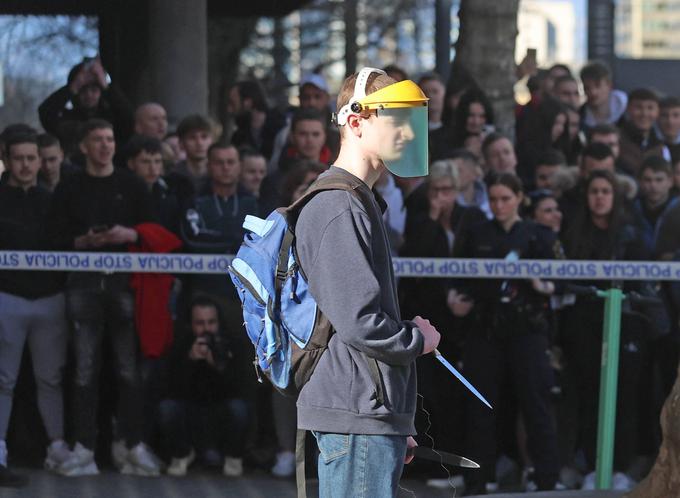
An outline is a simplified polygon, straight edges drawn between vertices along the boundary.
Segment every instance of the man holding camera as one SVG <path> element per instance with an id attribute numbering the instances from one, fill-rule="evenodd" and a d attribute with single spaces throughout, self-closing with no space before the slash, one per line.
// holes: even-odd
<path id="1" fill-rule="evenodd" d="M 47 132 L 59 138 L 67 158 L 78 151 L 78 137 L 79 127 L 88 120 L 94 118 L 104 119 L 113 124 L 117 140 L 123 143 L 132 133 L 132 108 L 127 99 L 115 85 L 111 85 L 99 57 L 85 59 L 70 70 L 67 80 L 67 84 L 50 95 L 40 106 L 38 110 L 41 123 Z"/>
<path id="2" fill-rule="evenodd" d="M 250 346 L 244 342 L 245 335 L 231 335 L 226 332 L 217 302 L 207 297 L 197 297 L 191 302 L 189 331 L 177 337 L 169 358 L 166 388 L 166 398 L 160 404 L 160 426 L 165 446 L 173 460 L 167 470 L 169 475 L 184 476 L 199 450 L 206 465 L 222 465 L 224 476 L 239 477 L 243 472 L 242 458 L 244 441 L 249 417 L 249 399 L 253 391 L 253 374 L 250 362 Z"/>

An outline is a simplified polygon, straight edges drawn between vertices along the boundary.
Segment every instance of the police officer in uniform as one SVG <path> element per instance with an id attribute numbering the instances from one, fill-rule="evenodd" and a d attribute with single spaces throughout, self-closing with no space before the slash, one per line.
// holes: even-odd
<path id="1" fill-rule="evenodd" d="M 508 379 L 527 429 L 527 447 L 535 466 L 534 480 L 539 490 L 554 489 L 559 470 L 556 430 L 550 406 L 550 390 L 554 381 L 547 351 L 549 347 L 549 297 L 554 291 L 554 283 L 537 279 L 518 280 L 480 279 L 454 282 L 454 288 L 449 291 L 448 304 L 453 314 L 460 317 L 467 316 L 468 326 L 463 353 L 464 374 L 494 406 L 498 405 L 501 387 Z M 561 251 L 556 235 L 548 228 L 520 218 L 518 212 L 523 200 L 521 180 L 511 174 L 499 174 L 489 182 L 490 205 L 494 218 L 478 225 L 457 240 L 454 252 L 457 257 L 475 258 L 534 259 L 556 259 Z M 470 396 L 466 401 L 466 454 L 480 463 L 482 469 L 466 476 L 466 494 L 485 493 L 487 483 L 494 480 L 497 443 L 495 413 Z"/>

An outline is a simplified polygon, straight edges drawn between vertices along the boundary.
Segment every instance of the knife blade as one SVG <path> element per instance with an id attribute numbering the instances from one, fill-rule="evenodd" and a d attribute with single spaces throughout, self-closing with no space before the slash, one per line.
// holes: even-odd
<path id="1" fill-rule="evenodd" d="M 468 468 L 480 468 L 479 464 L 465 457 L 451 453 L 437 450 L 427 447 L 419 446 L 407 449 L 407 455 L 432 461 L 453 466 Z"/>
<path id="2" fill-rule="evenodd" d="M 457 379 L 463 383 L 468 390 L 469 390 L 490 409 L 493 409 L 491 405 L 477 389 L 452 365 L 447 361 L 436 348 L 433 353 L 438 361 L 453 374 Z"/>

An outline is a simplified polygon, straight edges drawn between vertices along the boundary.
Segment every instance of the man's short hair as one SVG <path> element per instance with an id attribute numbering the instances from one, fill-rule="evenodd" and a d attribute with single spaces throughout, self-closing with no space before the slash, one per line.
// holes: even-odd
<path id="1" fill-rule="evenodd" d="M 651 155 L 644 158 L 639 170 L 639 177 L 641 177 L 645 171 L 650 170 L 656 173 L 663 173 L 670 177 L 673 175 L 672 170 L 671 164 L 665 159 L 661 156 L 657 155 Z"/>
<path id="2" fill-rule="evenodd" d="M 92 131 L 96 130 L 105 129 L 109 129 L 113 131 L 113 125 L 109 121 L 99 118 L 91 118 L 86 121 L 81 125 L 80 130 L 80 141 L 83 141 Z"/>
<path id="3" fill-rule="evenodd" d="M 88 65 L 92 63 L 96 59 L 93 57 L 85 57 L 82 61 L 72 67 L 69 72 L 67 76 L 67 85 L 71 85 L 71 84 L 82 70 Z M 96 80 L 90 82 L 85 86 L 95 85 L 101 88 L 100 83 Z"/>
<path id="4" fill-rule="evenodd" d="M 262 85 L 257 80 L 243 80 L 238 82 L 237 82 L 235 86 L 238 92 L 241 101 L 249 98 L 252 102 L 253 108 L 264 113 L 268 109 L 266 93 Z"/>
<path id="5" fill-rule="evenodd" d="M 581 69 L 580 73 L 580 77 L 582 81 L 590 80 L 591 81 L 599 81 L 606 80 L 611 81 L 611 72 L 608 66 L 602 62 L 598 61 L 592 61 L 587 64 Z"/>
<path id="6" fill-rule="evenodd" d="M 134 111 L 134 119 L 135 121 L 139 119 L 141 115 L 142 110 L 148 107 L 152 106 L 156 106 L 160 107 L 164 109 L 164 107 L 160 104 L 154 101 L 147 101 L 137 106 Z"/>
<path id="7" fill-rule="evenodd" d="M 294 131 L 298 123 L 302 121 L 317 121 L 321 123 L 324 128 L 326 127 L 326 122 L 323 115 L 315 109 L 309 108 L 298 108 L 293 114 L 291 121 L 291 131 Z"/>
<path id="8" fill-rule="evenodd" d="M 249 145 L 244 145 L 238 149 L 239 156 L 242 161 L 248 158 L 255 157 L 261 157 L 267 160 L 263 153 Z"/>
<path id="9" fill-rule="evenodd" d="M 486 136 L 482 143 L 481 149 L 483 157 L 486 157 L 488 150 L 492 145 L 500 140 L 505 139 L 509 140 L 512 144 L 512 140 L 506 135 L 502 133 L 498 132 L 492 132 Z"/>
<path id="10" fill-rule="evenodd" d="M 37 136 L 38 142 L 38 146 L 41 148 L 45 148 L 53 146 L 57 146 L 61 148 L 61 144 L 58 138 L 51 134 L 47 133 L 43 133 Z"/>
<path id="11" fill-rule="evenodd" d="M 389 64 L 383 68 L 383 72 L 384 71 L 389 74 L 391 73 L 394 74 L 399 74 L 401 78 L 401 80 L 405 80 L 409 79 L 409 76 L 407 72 L 401 67 L 395 64 Z"/>
<path id="12" fill-rule="evenodd" d="M 180 122 L 176 132 L 180 140 L 190 133 L 196 131 L 203 131 L 207 133 L 212 133 L 212 123 L 209 118 L 199 114 L 185 116 Z"/>
<path id="13" fill-rule="evenodd" d="M 619 128 L 612 124 L 606 123 L 596 125 L 589 130 L 588 135 L 588 140 L 591 141 L 593 136 L 598 135 L 604 135 L 615 134 L 620 137 L 620 132 Z"/>
<path id="14" fill-rule="evenodd" d="M 573 82 L 578 84 L 578 80 L 573 76 L 570 74 L 568 75 L 564 75 L 557 78 L 554 83 L 554 87 L 556 87 L 565 82 Z"/>
<path id="15" fill-rule="evenodd" d="M 660 99 L 657 93 L 651 89 L 647 88 L 637 88 L 630 92 L 628 96 L 628 101 L 629 105 L 632 101 L 654 101 L 659 105 Z"/>
<path id="16" fill-rule="evenodd" d="M 206 295 L 198 295 L 191 300 L 189 307 L 189 320 L 191 324 L 193 317 L 193 312 L 194 308 L 200 307 L 209 308 L 215 308 L 218 320 L 219 327 L 220 329 L 223 323 L 222 311 L 217 301 L 210 297 Z"/>
<path id="17" fill-rule="evenodd" d="M 237 156 L 240 158 L 239 150 L 232 143 L 223 141 L 219 141 L 211 144 L 207 151 L 207 157 L 210 158 L 213 151 L 218 150 L 224 150 L 233 148 L 237 152 Z"/>
<path id="18" fill-rule="evenodd" d="M 662 98 L 659 103 L 661 109 L 680 107 L 680 99 L 674 96 L 668 96 L 663 98 Z"/>
<path id="19" fill-rule="evenodd" d="M 539 154 L 537 161 L 537 167 L 542 165 L 555 166 L 566 166 L 567 162 L 565 156 L 561 151 L 554 149 L 548 149 Z"/>
<path id="20" fill-rule="evenodd" d="M 137 157 L 141 152 L 145 152 L 149 154 L 162 154 L 162 144 L 158 139 L 143 135 L 134 135 L 127 143 L 124 150 L 124 155 L 127 160 Z"/>
<path id="21" fill-rule="evenodd" d="M 442 77 L 437 72 L 433 71 L 429 71 L 422 74 L 418 80 L 417 83 L 419 86 L 428 81 L 437 81 L 445 87 L 446 84 Z"/>
<path id="22" fill-rule="evenodd" d="M 37 134 L 37 132 L 34 128 L 27 124 L 23 123 L 12 123 L 14 124 L 7 125 L 0 134 L 0 141 L 4 141 L 7 136 L 15 134 Z"/>
<path id="23" fill-rule="evenodd" d="M 571 70 L 566 64 L 560 63 L 555 63 L 548 69 L 548 73 L 552 73 L 555 70 L 561 70 L 567 73 L 568 76 L 572 76 L 572 74 Z"/>
<path id="24" fill-rule="evenodd" d="M 11 156 L 10 155 L 11 147 L 15 145 L 22 144 L 34 144 L 38 147 L 38 141 L 37 134 L 24 131 L 25 132 L 18 132 L 9 134 L 3 138 L 4 150 L 7 157 Z"/>
<path id="25" fill-rule="evenodd" d="M 603 160 L 609 157 L 615 158 L 612 149 L 607 145 L 603 143 L 599 142 L 593 142 L 585 146 L 582 152 L 582 160 L 585 160 L 586 157 L 589 157 L 599 161 Z"/>
<path id="26" fill-rule="evenodd" d="M 444 159 L 458 160 L 459 159 L 465 161 L 472 162 L 478 165 L 479 158 L 473 153 L 469 150 L 465 148 L 458 148 L 453 150 L 445 155 Z"/>

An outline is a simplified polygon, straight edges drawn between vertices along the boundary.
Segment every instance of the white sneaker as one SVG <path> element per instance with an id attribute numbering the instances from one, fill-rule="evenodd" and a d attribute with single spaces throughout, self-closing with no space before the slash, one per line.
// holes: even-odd
<path id="1" fill-rule="evenodd" d="M 160 461 L 146 445 L 141 442 L 127 452 L 127 458 L 120 471 L 123 474 L 151 477 L 160 476 Z"/>
<path id="2" fill-rule="evenodd" d="M 223 474 L 228 477 L 239 477 L 243 475 L 243 462 L 242 458 L 238 458 L 227 456 L 225 456 L 224 461 L 223 470 Z"/>
<path id="3" fill-rule="evenodd" d="M 53 441 L 48 445 L 44 462 L 44 468 L 49 471 L 56 471 L 62 464 L 68 460 L 71 455 L 71 452 L 68 446 L 64 440 L 60 439 Z"/>
<path id="4" fill-rule="evenodd" d="M 427 479 L 426 484 L 428 487 L 432 487 L 437 489 L 441 489 L 458 488 L 464 486 L 464 480 L 463 476 L 459 475 L 454 475 L 449 478 L 451 479 L 443 478 L 435 478 Z"/>
<path id="5" fill-rule="evenodd" d="M 560 470 L 558 483 L 562 484 L 566 489 L 580 489 L 583 483 L 583 477 L 577 469 L 569 466 L 565 466 Z"/>
<path id="6" fill-rule="evenodd" d="M 70 477 L 93 475 L 99 475 L 99 470 L 94 459 L 94 452 L 86 448 L 80 443 L 78 441 L 75 446 L 69 457 L 58 467 L 54 470 L 59 474 Z"/>
<path id="7" fill-rule="evenodd" d="M 185 457 L 177 458 L 173 458 L 170 464 L 167 469 L 166 474 L 177 477 L 181 477 L 185 476 L 189 467 L 194 460 L 196 455 L 193 449 L 191 449 L 189 454 Z"/>
<path id="8" fill-rule="evenodd" d="M 584 490 L 595 490 L 596 480 L 596 474 L 595 472 L 591 472 L 585 476 L 581 489 Z"/>
<path id="9" fill-rule="evenodd" d="M 499 488 L 499 486 L 497 482 L 487 482 L 485 485 L 485 489 L 487 494 L 490 494 L 498 492 Z"/>
<path id="10" fill-rule="evenodd" d="M 5 440 L 0 440 L 0 466 L 7 467 L 7 449 Z"/>
<path id="11" fill-rule="evenodd" d="M 612 486 L 613 490 L 620 491 L 627 491 L 632 490 L 636 483 L 631 477 L 624 473 L 620 472 L 616 472 L 613 476 L 612 481 Z"/>
<path id="12" fill-rule="evenodd" d="M 112 461 L 115 467 L 120 471 L 121 471 L 127 462 L 128 458 L 128 450 L 124 440 L 114 440 L 111 446 L 111 455 Z"/>
<path id="13" fill-rule="evenodd" d="M 294 475 L 295 471 L 295 453 L 293 452 L 286 451 L 277 453 L 276 457 L 276 461 L 275 465 L 271 469 L 272 474 L 277 477 L 290 477 Z"/>

